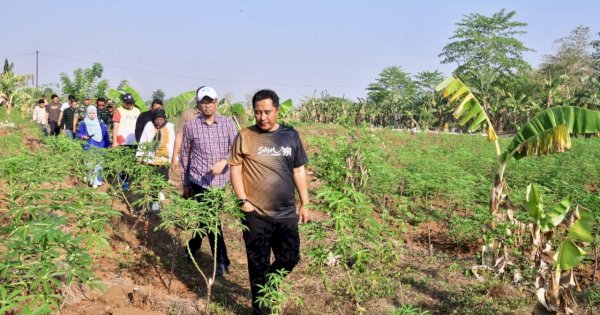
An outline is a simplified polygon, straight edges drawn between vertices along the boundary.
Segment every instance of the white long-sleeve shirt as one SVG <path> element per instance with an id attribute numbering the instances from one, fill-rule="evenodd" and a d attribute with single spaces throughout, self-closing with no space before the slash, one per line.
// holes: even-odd
<path id="1" fill-rule="evenodd" d="M 167 157 L 156 157 L 154 151 L 150 152 L 146 152 L 142 151 L 142 146 L 138 146 L 138 150 L 136 156 L 141 158 L 143 162 L 151 164 L 160 165 L 170 163 L 173 155 L 175 136 L 174 126 L 171 122 L 166 122 L 166 125 L 162 128 L 167 131 L 168 136 L 167 149 L 169 156 Z M 142 133 L 139 143 L 140 144 L 152 142 L 156 132 L 153 122 L 148 122 L 145 126 Z"/>
<path id="2" fill-rule="evenodd" d="M 46 111 L 45 107 L 42 107 L 36 106 L 33 111 L 33 116 L 32 118 L 36 123 L 47 124 L 46 115 Z"/>

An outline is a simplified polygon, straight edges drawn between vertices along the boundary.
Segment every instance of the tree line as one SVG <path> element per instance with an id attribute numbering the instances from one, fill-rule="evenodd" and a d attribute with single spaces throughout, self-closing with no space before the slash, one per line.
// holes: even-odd
<path id="1" fill-rule="evenodd" d="M 481 102 L 495 130 L 502 132 L 513 132 L 541 110 L 555 106 L 575 106 L 598 110 L 600 103 L 600 33 L 593 34 L 589 27 L 583 26 L 576 27 L 569 34 L 554 41 L 554 50 L 552 54 L 544 56 L 542 63 L 535 68 L 524 59 L 524 53 L 534 51 L 517 38 L 526 33 L 527 23 L 516 21 L 516 11 L 501 10 L 489 16 L 476 13 L 465 14 L 439 55 L 442 64 L 452 64 L 456 66 L 453 75 L 463 81 Z M 435 86 L 444 80 L 445 75 L 437 70 L 426 70 L 413 75 L 403 70 L 401 66 L 391 66 L 382 70 L 376 80 L 366 88 L 367 97 L 354 100 L 331 95 L 326 91 L 306 98 L 290 114 L 289 118 L 306 122 L 358 125 L 363 124 L 380 127 L 434 129 L 460 128 L 452 116 L 452 108 L 435 93 Z M 107 80 L 102 79 L 103 66 L 98 62 L 88 69 L 76 69 L 71 77 L 64 73 L 60 73 L 60 84 L 50 85 L 37 89 L 26 86 L 30 76 L 16 75 L 12 69 L 13 65 L 6 60 L 0 79 L 0 105 L 5 105 L 8 112 L 14 106 L 20 106 L 26 110 L 42 95 L 52 94 L 61 89 L 64 95 L 73 95 L 81 99 L 85 96 L 111 98 Z M 193 94 L 187 92 L 173 98 L 178 109 L 168 114 L 176 114 L 194 102 L 183 98 Z M 161 89 L 153 92 L 153 98 L 166 98 Z M 129 83 L 124 79 L 115 90 L 124 90 Z"/>
<path id="2" fill-rule="evenodd" d="M 544 109 L 556 106 L 575 106 L 598 110 L 600 106 L 600 39 L 600 32 L 595 40 L 589 27 L 583 26 L 576 27 L 567 36 L 554 40 L 554 53 L 545 56 L 539 67 L 532 67 L 523 57 L 524 53 L 534 51 L 517 38 L 525 33 L 526 24 L 515 20 L 516 11 L 502 10 L 490 16 L 473 13 L 464 15 L 450 40 L 439 55 L 442 64 L 453 64 L 457 67 L 453 74 L 464 82 L 481 102 L 495 130 L 512 133 L 537 113 Z M 365 124 L 382 127 L 403 128 L 440 129 L 459 126 L 452 116 L 453 107 L 449 105 L 436 94 L 434 87 L 445 79 L 441 71 L 423 71 L 413 75 L 405 71 L 398 65 L 383 69 L 376 80 L 367 87 L 367 98 L 354 101 L 347 98 L 332 96 L 325 92 L 318 96 L 309 97 L 302 102 L 297 114 L 298 119 L 308 122 L 354 124 Z"/>

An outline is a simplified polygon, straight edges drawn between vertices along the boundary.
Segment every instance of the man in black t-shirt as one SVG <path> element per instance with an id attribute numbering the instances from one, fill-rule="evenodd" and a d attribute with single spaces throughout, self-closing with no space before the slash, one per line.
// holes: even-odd
<path id="1" fill-rule="evenodd" d="M 290 127 L 281 125 L 277 121 L 279 106 L 279 99 L 276 93 L 270 90 L 261 90 L 255 94 L 252 100 L 256 125 L 241 130 L 234 143 L 229 160 L 232 184 L 244 214 L 244 223 L 248 228 L 243 234 L 246 248 L 252 296 L 253 314 L 270 314 L 270 310 L 259 307 L 258 299 L 260 287 L 265 285 L 268 274 L 283 270 L 290 272 L 300 260 L 298 224 L 308 222 L 310 215 L 305 165 L 309 162 L 297 131 Z M 297 189 L 302 201 L 297 215 L 295 203 L 295 189 Z M 271 250 L 276 260 L 270 265 Z"/>
<path id="2" fill-rule="evenodd" d="M 144 112 L 139 115 L 136 121 L 135 132 L 135 137 L 137 142 L 139 142 L 141 137 L 141 135 L 145 127 L 148 122 L 152 121 L 153 115 L 156 110 L 160 108 L 163 108 L 163 102 L 159 99 L 154 99 L 151 106 L 150 110 Z"/>

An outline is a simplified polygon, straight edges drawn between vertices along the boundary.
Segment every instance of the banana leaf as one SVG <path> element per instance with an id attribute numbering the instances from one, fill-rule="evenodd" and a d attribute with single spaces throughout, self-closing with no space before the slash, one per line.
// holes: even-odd
<path id="1" fill-rule="evenodd" d="M 185 110 L 189 108 L 194 105 L 195 91 L 189 91 L 182 93 L 168 101 L 165 105 L 165 112 L 168 117 L 175 117 L 181 114 Z"/>
<path id="2" fill-rule="evenodd" d="M 569 228 L 568 233 L 568 238 L 584 242 L 591 242 L 593 239 L 592 232 L 592 228 L 594 221 L 593 216 L 591 212 L 582 208 L 577 207 L 576 213 L 579 217 L 575 223 Z"/>
<path id="3" fill-rule="evenodd" d="M 538 194 L 537 190 L 533 184 L 528 184 L 526 191 L 526 196 L 524 205 L 529 214 L 531 218 L 533 218 L 535 222 L 540 222 L 543 216 L 544 216 L 543 203 L 542 197 Z"/>
<path id="4" fill-rule="evenodd" d="M 483 122 L 487 122 L 488 126 L 492 125 L 487 115 L 479 102 L 468 87 L 458 78 L 453 75 L 436 86 L 434 90 L 441 92 L 442 98 L 447 99 L 449 104 L 454 104 L 456 107 L 453 115 L 457 119 L 461 118 L 460 123 L 461 126 L 465 125 L 469 120 L 474 119 L 474 120 L 469 126 L 468 131 L 474 131 L 481 127 Z"/>
<path id="5" fill-rule="evenodd" d="M 542 232 L 547 232 L 560 224 L 564 219 L 570 208 L 570 202 L 569 198 L 565 198 L 558 204 L 550 210 L 542 220 L 540 224 Z"/>
<path id="6" fill-rule="evenodd" d="M 586 252 L 569 239 L 560 244 L 557 254 L 557 263 L 558 267 L 562 270 L 569 270 L 574 268 L 578 264 L 582 261 L 585 256 Z"/>
<path id="7" fill-rule="evenodd" d="M 109 89 L 107 93 L 108 97 L 115 102 L 116 107 L 123 106 L 122 95 L 126 93 L 130 93 L 134 99 L 134 106 L 138 108 L 142 111 L 149 110 L 139 93 L 129 85 L 123 86 L 123 90 Z"/>
<path id="8" fill-rule="evenodd" d="M 145 103 L 145 102 L 139 93 L 129 85 L 125 85 L 123 88 L 123 91 L 132 95 L 134 99 L 134 105 L 140 109 L 140 110 L 144 111 L 148 110 L 148 108 Z"/>
<path id="9" fill-rule="evenodd" d="M 600 112 L 582 108 L 569 106 L 560 106 L 547 109 L 535 116 L 518 131 L 504 152 L 502 157 L 502 161 L 513 156 L 518 159 L 531 155 L 539 156 L 567 150 L 571 148 L 570 134 L 590 134 L 600 132 Z"/>

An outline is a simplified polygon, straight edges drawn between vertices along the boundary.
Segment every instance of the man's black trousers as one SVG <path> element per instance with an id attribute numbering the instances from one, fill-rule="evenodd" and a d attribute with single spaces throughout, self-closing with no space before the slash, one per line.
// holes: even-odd
<path id="1" fill-rule="evenodd" d="M 216 257 L 217 264 L 224 264 L 226 267 L 230 265 L 230 260 L 229 260 L 221 226 L 219 226 L 219 233 L 217 237 L 217 247 L 215 252 L 215 233 L 208 233 L 209 240 L 211 249 L 213 254 L 213 258 L 215 255 Z M 201 248 L 202 242 L 202 237 L 197 234 L 188 242 L 192 254 Z M 192 194 L 196 196 L 197 201 L 202 201 L 203 195 L 207 190 L 201 186 L 193 183 L 190 183 L 192 190 Z M 200 223 L 198 228 L 203 228 L 206 226 L 202 223 Z"/>
<path id="2" fill-rule="evenodd" d="M 250 282 L 252 295 L 252 300 L 253 314 L 269 314 L 267 309 L 260 309 L 257 299 L 259 296 L 259 285 L 264 285 L 267 280 L 267 274 L 283 269 L 290 273 L 299 261 L 300 257 L 299 247 L 300 243 L 297 218 L 271 220 L 271 219 L 259 215 L 254 211 L 245 214 L 245 219 L 243 223 L 249 228 L 243 233 L 246 249 Z M 275 260 L 271 265 L 270 260 L 271 249 L 273 252 Z"/>

